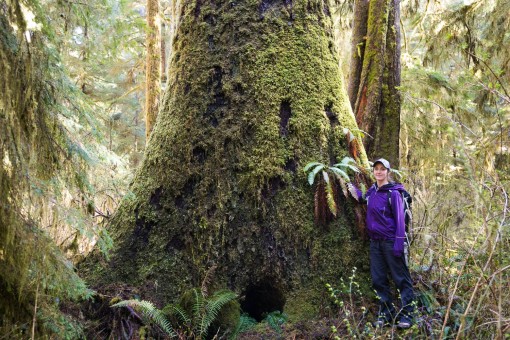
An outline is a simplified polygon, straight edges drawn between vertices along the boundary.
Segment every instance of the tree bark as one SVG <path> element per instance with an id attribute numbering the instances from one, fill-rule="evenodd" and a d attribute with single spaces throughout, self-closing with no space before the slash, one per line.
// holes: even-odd
<path id="1" fill-rule="evenodd" d="M 159 108 L 161 71 L 160 67 L 161 53 L 161 47 L 159 43 L 160 29 L 158 22 L 159 10 L 159 0 L 147 0 L 147 25 L 146 48 L 146 100 L 145 107 L 146 129 L 146 139 L 148 140 L 150 136 L 156 120 Z"/>
<path id="2" fill-rule="evenodd" d="M 96 283 L 125 282 L 139 287 L 145 297 L 170 301 L 187 288 L 198 285 L 209 267 L 217 266 L 215 285 L 225 286 L 245 296 L 242 307 L 255 317 L 274 310 L 303 310 L 316 310 L 325 280 L 336 280 L 343 275 L 350 275 L 353 266 L 367 270 L 368 260 L 356 231 L 353 207 L 342 199 L 342 215 L 327 227 L 314 225 L 313 191 L 306 181 L 303 166 L 312 161 L 335 162 L 348 154 L 343 128 L 353 131 L 357 128 L 340 75 L 332 38 L 329 10 L 325 2 L 315 0 L 244 2 L 199 0 L 183 3 L 168 72 L 168 84 L 158 122 L 153 131 L 144 160 L 132 184 L 132 194 L 125 198 L 113 220 L 111 231 L 117 245 L 107 265 L 95 274 Z M 360 159 L 367 161 L 362 149 Z"/>
<path id="3" fill-rule="evenodd" d="M 167 29 L 165 24 L 163 22 L 160 26 L 160 77 L 160 82 L 163 84 L 167 83 L 166 82 L 166 65 L 167 59 L 166 46 L 166 42 L 165 37 Z"/>
<path id="4" fill-rule="evenodd" d="M 356 0 L 354 5 L 353 24 L 351 43 L 351 58 L 349 75 L 348 92 L 349 99 L 353 110 L 355 109 L 363 65 L 364 55 L 367 37 L 369 0 Z"/>
<path id="5" fill-rule="evenodd" d="M 349 78 L 349 98 L 360 129 L 366 132 L 364 143 L 368 157 L 374 159 L 381 157 L 386 157 L 395 168 L 399 166 L 399 148 L 400 114 L 401 99 L 398 89 L 400 85 L 400 0 L 357 0 L 355 4 L 355 17 L 353 30 L 351 68 Z"/>

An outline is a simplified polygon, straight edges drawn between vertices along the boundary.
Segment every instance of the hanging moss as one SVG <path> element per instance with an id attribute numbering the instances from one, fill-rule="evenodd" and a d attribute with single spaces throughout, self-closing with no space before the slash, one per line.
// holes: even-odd
<path id="1" fill-rule="evenodd" d="M 98 286 L 111 282 L 126 282 L 141 287 L 157 282 L 158 290 L 144 290 L 147 299 L 172 301 L 189 287 L 197 286 L 208 268 L 216 264 L 219 284 L 241 293 L 251 285 L 282 292 L 283 302 L 290 292 L 306 287 L 317 292 L 322 289 L 321 277 L 334 279 L 368 261 L 354 226 L 355 218 L 350 205 L 345 201 L 342 216 L 326 228 L 314 225 L 312 188 L 307 184 L 302 168 L 310 161 L 335 162 L 348 154 L 343 128 L 354 130 L 356 126 L 343 85 L 332 43 L 331 23 L 325 3 L 318 1 L 279 2 L 250 0 L 241 2 L 223 1 L 208 1 L 184 4 L 180 26 L 174 41 L 174 54 L 169 69 L 169 83 L 161 111 L 151 137 L 144 162 L 137 174 L 131 188 L 133 194 L 125 198 L 110 227 L 117 245 L 108 264 L 98 269 L 96 259 L 90 259 L 82 268 Z"/>
<path id="2" fill-rule="evenodd" d="M 45 44 L 38 33 L 32 33 L 30 44 L 20 30 L 16 34 L 10 25 L 15 20 L 19 29 L 24 25 L 19 3 L 8 5 L 0 1 L 0 74 L 3 78 L 0 84 L 0 159 L 2 163 L 0 169 L 0 337 L 28 338 L 32 336 L 39 338 L 52 335 L 78 337 L 82 330 L 59 310 L 62 303 L 86 297 L 90 292 L 47 233 L 47 226 L 41 228 L 37 214 L 31 214 L 40 205 L 48 204 L 42 186 L 58 182 L 58 175 L 63 173 L 67 176 L 76 172 L 76 168 L 65 161 L 70 156 L 60 151 L 67 146 L 67 139 L 58 121 L 53 114 L 55 109 L 54 88 L 51 83 L 49 60 Z M 33 320 L 36 324 L 32 335 Z"/>

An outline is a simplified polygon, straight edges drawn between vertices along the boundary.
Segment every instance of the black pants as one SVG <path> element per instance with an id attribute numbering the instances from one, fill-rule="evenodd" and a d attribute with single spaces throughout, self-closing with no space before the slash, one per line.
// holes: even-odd
<path id="1" fill-rule="evenodd" d="M 370 264 L 372 281 L 373 287 L 380 300 L 380 307 L 379 316 L 386 319 L 389 323 L 395 317 L 403 321 L 411 321 L 415 310 L 414 294 L 411 277 L 407 266 L 404 257 L 397 257 L 393 255 L 393 250 L 394 240 L 371 240 L 370 245 Z M 392 300 L 392 294 L 387 274 L 391 272 L 391 276 L 401 296 L 401 310 L 396 314 Z"/>

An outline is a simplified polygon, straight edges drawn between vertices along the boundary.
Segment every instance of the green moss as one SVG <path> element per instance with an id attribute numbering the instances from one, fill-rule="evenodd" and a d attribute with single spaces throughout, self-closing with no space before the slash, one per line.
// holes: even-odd
<path id="1" fill-rule="evenodd" d="M 315 318 L 319 314 L 324 296 L 318 286 L 311 289 L 308 287 L 306 288 L 300 289 L 289 294 L 285 307 L 286 313 L 289 317 L 289 323 L 295 323 L 304 320 L 309 320 Z"/>
<path id="2" fill-rule="evenodd" d="M 241 314 L 241 310 L 240 305 L 238 301 L 231 301 L 222 308 L 218 314 L 217 318 L 215 320 L 212 324 L 210 328 L 212 332 L 220 334 L 229 331 L 235 330 L 240 318 Z"/>

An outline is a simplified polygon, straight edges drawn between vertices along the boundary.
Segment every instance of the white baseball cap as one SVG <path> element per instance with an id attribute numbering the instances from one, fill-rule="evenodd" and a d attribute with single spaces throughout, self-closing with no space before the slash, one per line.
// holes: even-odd
<path id="1" fill-rule="evenodd" d="M 391 169 L 389 161 L 387 161 L 387 160 L 383 158 L 381 158 L 377 159 L 377 160 L 373 162 L 373 166 L 374 166 L 378 163 L 380 163 L 386 168 L 389 170 Z"/>

